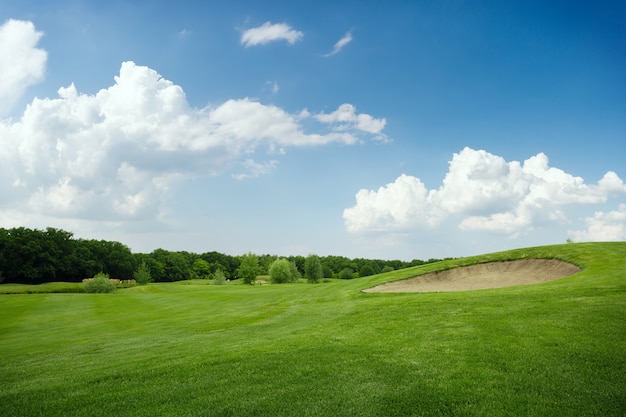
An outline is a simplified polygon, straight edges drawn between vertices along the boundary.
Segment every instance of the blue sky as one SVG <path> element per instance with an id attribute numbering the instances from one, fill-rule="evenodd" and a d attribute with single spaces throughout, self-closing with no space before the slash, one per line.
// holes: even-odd
<path id="1" fill-rule="evenodd" d="M 80 237 L 121 241 L 140 253 L 160 248 L 200 252 L 342 255 L 352 257 L 403 259 L 462 256 L 520 247 L 576 241 L 626 240 L 626 27 L 626 6 L 621 2 L 463 2 L 459 1 L 371 2 L 290 2 L 40 1 L 0 2 L 0 227 L 59 227 Z"/>

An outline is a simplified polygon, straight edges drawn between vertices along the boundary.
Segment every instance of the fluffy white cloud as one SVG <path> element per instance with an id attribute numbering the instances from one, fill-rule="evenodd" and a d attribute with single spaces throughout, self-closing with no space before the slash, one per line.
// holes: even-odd
<path id="1" fill-rule="evenodd" d="M 336 130 L 338 122 L 317 123 L 308 111 L 291 114 L 278 107 L 264 104 L 247 98 L 228 100 L 220 105 L 199 109 L 189 106 L 182 88 L 163 78 L 151 68 L 124 62 L 113 85 L 92 95 L 79 93 L 74 85 L 59 89 L 57 98 L 34 99 L 18 121 L 7 120 L 0 122 L 0 218 L 12 210 L 30 213 L 46 212 L 50 216 L 106 219 L 110 220 L 152 218 L 159 215 L 162 201 L 172 186 L 184 178 L 218 174 L 242 165 L 246 173 L 235 175 L 238 180 L 269 173 L 278 163 L 274 160 L 265 164 L 254 162 L 253 155 L 261 150 L 281 154 L 286 147 L 323 145 L 333 142 L 352 144 L 368 133 L 356 125 Z M 308 128 L 319 130 L 308 134 L 301 124 L 309 118 Z M 355 118 L 363 117 L 375 120 L 371 116 L 354 113 Z"/>
<path id="2" fill-rule="evenodd" d="M 626 240 L 626 204 L 620 204 L 618 210 L 612 211 L 607 213 L 601 212 L 597 212 L 591 217 L 586 218 L 587 230 L 581 231 L 571 231 L 570 234 L 576 241 L 621 241 Z"/>
<path id="3" fill-rule="evenodd" d="M 513 235 L 541 224 L 551 222 L 562 222 L 567 219 L 562 209 L 568 206 L 605 203 L 609 195 L 626 194 L 626 184 L 613 172 L 609 172 L 595 185 L 587 185 L 582 178 L 573 176 L 557 168 L 549 166 L 547 156 L 541 153 L 521 163 L 517 161 L 507 162 L 502 157 L 491 154 L 483 150 L 474 150 L 466 147 L 459 154 L 454 154 L 442 184 L 438 189 L 427 190 L 419 179 L 402 174 L 395 182 L 376 191 L 360 190 L 356 196 L 356 205 L 343 211 L 347 230 L 351 232 L 390 231 L 411 229 L 417 226 L 434 227 L 450 216 L 460 217 L 460 230 L 499 232 Z"/>
<path id="4" fill-rule="evenodd" d="M 377 191 L 361 189 L 356 195 L 356 205 L 343 211 L 346 227 L 349 232 L 374 231 L 392 231 L 396 229 L 402 229 L 419 226 L 431 226 L 434 220 L 431 211 L 429 193 L 423 183 L 417 178 L 403 174 L 393 182 L 381 187 Z"/>
<path id="5" fill-rule="evenodd" d="M 34 26 L 31 22 L 15 20 L 9 20 L 0 26 L 0 116 L 7 114 L 18 98 L 20 98 L 26 88 L 42 80 L 44 76 L 47 54 L 44 50 L 35 47 L 44 33 L 36 31 Z"/>
<path id="6" fill-rule="evenodd" d="M 333 48 L 331 52 L 325 55 L 327 57 L 334 55 L 341 51 L 345 46 L 353 40 L 352 36 L 350 32 L 348 32 L 338 41 L 337 41 Z"/>
<path id="7" fill-rule="evenodd" d="M 327 114 L 322 112 L 316 115 L 315 118 L 322 123 L 335 124 L 334 129 L 340 131 L 354 129 L 372 134 L 381 134 L 376 138 L 381 139 L 387 139 L 381 133 L 386 124 L 386 119 L 377 119 L 367 114 L 356 114 L 356 108 L 351 104 L 346 103 L 339 106 L 339 108 L 333 112 Z"/>
<path id="8" fill-rule="evenodd" d="M 271 22 L 267 22 L 260 26 L 244 31 L 241 37 L 241 43 L 247 47 L 266 44 L 274 41 L 283 40 L 287 41 L 290 45 L 302 39 L 303 33 L 292 28 L 292 27 L 285 23 L 272 24 Z"/>

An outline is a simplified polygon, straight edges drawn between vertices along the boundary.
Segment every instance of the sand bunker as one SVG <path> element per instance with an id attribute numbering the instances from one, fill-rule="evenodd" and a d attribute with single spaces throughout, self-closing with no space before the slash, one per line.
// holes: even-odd
<path id="1" fill-rule="evenodd" d="M 427 274 L 410 279 L 392 282 L 364 290 L 364 292 L 432 292 L 461 291 L 504 287 L 545 282 L 572 275 L 580 271 L 579 267 L 571 263 L 550 259 L 526 259 L 502 262 L 493 262 L 462 267 Z"/>

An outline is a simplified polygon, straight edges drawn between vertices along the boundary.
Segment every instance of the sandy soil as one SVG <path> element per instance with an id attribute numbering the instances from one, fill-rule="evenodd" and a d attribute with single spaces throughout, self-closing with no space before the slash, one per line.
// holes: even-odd
<path id="1" fill-rule="evenodd" d="M 579 272 L 580 268 L 575 265 L 561 261 L 549 259 L 525 259 L 513 261 L 485 263 L 436 272 L 405 280 L 387 283 L 379 286 L 364 290 L 364 292 L 431 292 L 460 291 L 492 288 L 496 288 L 545 282 L 565 277 Z"/>

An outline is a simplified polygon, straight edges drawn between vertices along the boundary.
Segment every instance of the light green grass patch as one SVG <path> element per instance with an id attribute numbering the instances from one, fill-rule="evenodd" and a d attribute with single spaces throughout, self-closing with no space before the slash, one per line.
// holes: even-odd
<path id="1" fill-rule="evenodd" d="M 84 285 L 81 283 L 57 282 L 49 282 L 36 285 L 18 284 L 6 283 L 8 284 L 0 284 L 0 294 L 24 294 L 47 293 L 80 293 L 84 292 Z"/>

